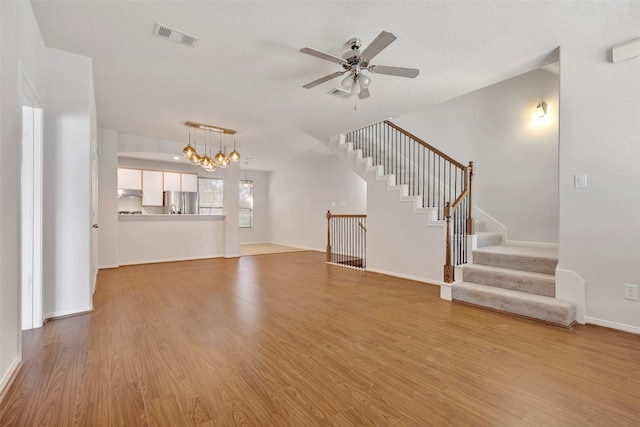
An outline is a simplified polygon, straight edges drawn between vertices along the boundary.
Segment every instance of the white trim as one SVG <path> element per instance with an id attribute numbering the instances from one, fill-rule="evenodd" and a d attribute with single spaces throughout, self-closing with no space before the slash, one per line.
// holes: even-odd
<path id="1" fill-rule="evenodd" d="M 453 283 L 448 283 L 442 282 L 440 285 L 440 298 L 447 301 L 452 301 L 452 291 Z"/>
<path id="2" fill-rule="evenodd" d="M 324 249 L 319 249 L 307 247 L 297 246 L 292 245 L 284 243 L 274 242 L 268 242 L 266 243 L 271 243 L 276 245 L 287 246 L 293 248 L 309 251 L 313 251 L 325 253 L 327 251 Z"/>
<path id="3" fill-rule="evenodd" d="M 43 167 L 42 163 L 44 138 L 43 132 L 44 124 L 44 109 L 31 81 L 25 71 L 20 61 L 19 64 L 19 87 L 21 118 L 21 154 L 24 154 L 24 107 L 30 108 L 33 116 L 31 139 L 31 163 L 25 163 L 21 155 L 20 209 L 21 213 L 20 226 L 20 234 L 21 248 L 25 243 L 25 238 L 29 239 L 30 256 L 27 275 L 30 279 L 25 281 L 25 267 L 23 261 L 24 252 L 20 254 L 20 310 L 21 330 L 38 328 L 43 325 L 43 225 Z M 28 209 L 30 213 L 30 235 L 24 236 L 25 231 L 23 221 L 24 209 Z M 28 200 L 25 200 L 25 173 L 30 180 Z M 28 300 L 22 300 L 26 293 Z M 29 306 L 24 314 L 25 305 Z"/>
<path id="4" fill-rule="evenodd" d="M 98 266 L 98 270 L 105 269 L 110 269 L 117 268 L 121 265 L 117 264 L 112 264 L 110 265 L 106 265 Z"/>
<path id="5" fill-rule="evenodd" d="M 5 388 L 10 382 L 13 376 L 19 367 L 22 361 L 19 355 L 15 357 L 15 358 L 9 367 L 0 380 L 0 394 L 1 396 Z"/>
<path id="6" fill-rule="evenodd" d="M 268 244 L 271 242 L 265 241 L 258 241 L 256 242 L 240 242 L 239 244 L 240 246 L 244 245 L 259 244 Z"/>
<path id="7" fill-rule="evenodd" d="M 164 259 L 145 260 L 133 261 L 129 261 L 124 263 L 120 263 L 119 266 L 139 265 L 144 264 L 165 263 L 170 262 L 189 261 L 193 260 L 212 259 L 218 258 L 239 257 L 239 255 L 235 256 L 218 255 L 216 256 L 209 256 L 191 257 L 187 257 Z"/>
<path id="8" fill-rule="evenodd" d="M 450 285 L 443 282 L 435 280 L 431 280 L 420 277 L 409 275 L 400 274 L 393 272 L 389 272 L 384 270 L 368 268 L 367 266 L 366 271 L 377 273 L 400 278 L 424 283 L 437 286 Z"/>
<path id="9" fill-rule="evenodd" d="M 556 267 L 555 274 L 555 298 L 562 300 L 569 301 L 576 305 L 576 321 L 581 324 L 585 324 L 586 300 L 586 282 L 578 274 L 571 270 L 562 269 Z"/>
<path id="10" fill-rule="evenodd" d="M 586 323 L 623 331 L 636 334 L 640 334 L 640 327 L 624 324 L 619 323 L 605 320 L 591 317 L 585 317 L 585 321 Z"/>
<path id="11" fill-rule="evenodd" d="M 225 255 L 224 258 L 227 259 L 234 258 L 238 258 L 242 256 L 239 254 L 231 254 L 229 255 Z"/>
<path id="12" fill-rule="evenodd" d="M 478 222 L 478 214 L 494 224 L 500 231 L 495 231 L 503 235 L 503 241 L 506 241 L 508 236 L 508 228 L 503 224 L 483 210 L 476 205 L 473 205 L 472 212 L 473 217 L 476 222 Z M 494 230 L 481 230 L 483 231 L 492 231 Z"/>
<path id="13" fill-rule="evenodd" d="M 545 248 L 558 248 L 560 244 L 556 243 L 538 242 L 528 241 L 510 240 L 506 240 L 505 244 L 507 245 L 520 246 L 525 246 Z"/>

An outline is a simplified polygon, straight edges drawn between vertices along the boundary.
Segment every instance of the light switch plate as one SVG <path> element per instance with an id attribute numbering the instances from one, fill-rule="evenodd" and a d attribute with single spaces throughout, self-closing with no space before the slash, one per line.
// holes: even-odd
<path id="1" fill-rule="evenodd" d="M 574 182 L 575 188 L 586 188 L 587 186 L 587 178 L 586 174 L 581 174 L 583 175 L 575 175 L 574 178 Z"/>

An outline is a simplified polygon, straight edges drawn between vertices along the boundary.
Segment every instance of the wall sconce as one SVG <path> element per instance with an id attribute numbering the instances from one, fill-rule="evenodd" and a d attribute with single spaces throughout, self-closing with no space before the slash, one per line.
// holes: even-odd
<path id="1" fill-rule="evenodd" d="M 547 110 L 547 105 L 544 101 L 540 101 L 537 106 L 535 110 L 535 116 L 538 118 L 542 118 L 546 116 Z"/>

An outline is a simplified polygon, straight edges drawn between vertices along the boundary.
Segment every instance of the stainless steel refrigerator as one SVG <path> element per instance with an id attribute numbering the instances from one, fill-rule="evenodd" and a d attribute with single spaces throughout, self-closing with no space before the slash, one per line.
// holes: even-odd
<path id="1" fill-rule="evenodd" d="M 165 214 L 198 214 L 198 192 L 192 192 L 170 191 L 165 191 L 163 194 L 163 209 Z"/>

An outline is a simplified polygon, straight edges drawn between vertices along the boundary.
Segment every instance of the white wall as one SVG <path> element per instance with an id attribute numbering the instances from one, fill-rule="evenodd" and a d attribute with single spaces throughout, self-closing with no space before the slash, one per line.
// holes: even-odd
<path id="1" fill-rule="evenodd" d="M 574 272 L 586 282 L 586 321 L 640 333 L 640 301 L 623 300 L 623 285 L 640 283 L 640 194 L 638 187 L 640 174 L 640 57 L 614 64 L 610 60 L 610 48 L 639 37 L 640 18 L 561 46 L 560 117 L 560 255 L 559 268 Z M 574 176 L 578 174 L 587 174 L 588 188 L 574 189 Z"/>
<path id="2" fill-rule="evenodd" d="M 20 361 L 21 347 L 20 249 L 20 173 L 19 144 L 22 134 L 21 120 L 22 108 L 21 79 L 26 76 L 40 102 L 45 103 L 45 47 L 29 2 L 25 1 L 2 2 L 0 4 L 0 147 L 0 393 Z"/>
<path id="3" fill-rule="evenodd" d="M 44 214 L 43 239 L 44 243 L 43 304 L 45 318 L 65 315 L 92 310 L 91 285 L 91 242 L 92 160 L 91 143 L 92 85 L 92 59 L 47 47 L 46 52 L 46 94 L 47 100 L 44 125 Z"/>
<path id="4" fill-rule="evenodd" d="M 269 240 L 275 243 L 323 251 L 325 250 L 327 228 L 326 211 L 330 210 L 334 213 L 367 213 L 366 195 L 367 191 L 366 182 L 346 165 L 332 155 L 297 162 L 293 161 L 286 166 L 272 172 L 268 193 L 269 203 L 268 219 L 270 232 Z"/>
<path id="5" fill-rule="evenodd" d="M 98 268 L 112 268 L 118 266 L 118 228 L 117 205 L 117 169 L 118 159 L 117 155 L 118 143 L 118 131 L 111 129 L 98 128 L 98 216 L 100 228 L 98 230 L 99 239 L 98 254 Z"/>
<path id="6" fill-rule="evenodd" d="M 258 171 L 249 170 L 247 174 L 248 179 L 253 181 L 253 228 L 241 228 L 239 231 L 239 239 L 240 243 L 257 243 L 268 242 L 268 208 L 269 204 L 268 195 L 270 172 Z M 241 165 L 241 179 L 245 179 L 244 165 Z"/>
<path id="7" fill-rule="evenodd" d="M 397 124 L 464 164 L 474 160 L 476 173 L 473 184 L 473 203 L 508 227 L 508 240 L 558 243 L 558 76 L 543 70 L 536 70 L 454 99 L 430 108 L 392 119 Z M 534 118 L 533 112 L 539 100 L 545 100 L 548 105 L 548 115 L 542 120 Z"/>

